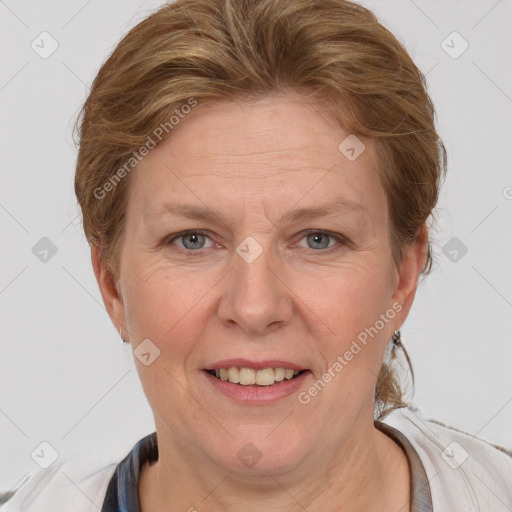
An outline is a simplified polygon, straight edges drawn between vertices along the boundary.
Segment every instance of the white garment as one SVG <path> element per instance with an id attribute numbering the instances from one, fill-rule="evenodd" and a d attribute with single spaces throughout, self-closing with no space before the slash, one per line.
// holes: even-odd
<path id="1" fill-rule="evenodd" d="M 426 471 L 435 512 L 512 512 L 512 451 L 507 452 L 485 441 L 432 420 L 427 420 L 416 408 L 409 406 L 392 411 L 383 421 L 404 435 L 417 453 Z M 112 453 L 101 450 L 91 453 L 84 453 L 77 457 L 55 463 L 46 470 L 40 470 L 33 474 L 11 499 L 0 508 L 1 512 L 100 512 L 108 484 L 118 464 L 132 448 L 127 448 L 123 456 L 113 457 Z"/>
<path id="2" fill-rule="evenodd" d="M 413 406 L 392 411 L 382 422 L 395 428 L 405 435 L 416 451 L 425 469 L 431 490 L 433 508 L 434 512 L 512 512 L 512 450 L 505 450 L 488 442 L 434 420 L 428 420 Z"/>

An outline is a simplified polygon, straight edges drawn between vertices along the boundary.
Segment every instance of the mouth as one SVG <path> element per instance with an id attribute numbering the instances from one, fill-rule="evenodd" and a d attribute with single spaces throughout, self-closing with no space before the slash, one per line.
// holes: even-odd
<path id="1" fill-rule="evenodd" d="M 261 387 L 267 387 L 284 382 L 294 380 L 304 373 L 310 370 L 299 370 L 290 368 L 278 367 L 270 367 L 258 369 L 246 367 L 229 366 L 229 367 L 206 369 L 204 371 L 219 380 L 235 384 L 239 386 L 256 388 Z"/>
<path id="2" fill-rule="evenodd" d="M 309 369 L 297 363 L 279 359 L 255 360 L 243 358 L 234 358 L 209 363 L 201 372 L 205 377 L 207 385 L 205 389 L 207 394 L 212 393 L 211 398 L 215 400 L 221 395 L 241 405 L 265 405 L 278 402 L 292 397 L 305 387 L 314 373 Z"/>

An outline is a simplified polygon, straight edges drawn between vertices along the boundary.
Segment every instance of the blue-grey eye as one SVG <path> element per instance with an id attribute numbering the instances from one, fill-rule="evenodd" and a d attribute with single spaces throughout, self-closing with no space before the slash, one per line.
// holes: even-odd
<path id="1" fill-rule="evenodd" d="M 313 249 L 326 249 L 329 245 L 330 239 L 330 235 L 320 232 L 315 232 L 307 235 L 308 246 Z"/>
<path id="2" fill-rule="evenodd" d="M 202 249 L 205 244 L 206 236 L 202 234 L 198 233 L 190 233 L 183 235 L 179 238 L 182 242 L 183 246 L 187 249 L 193 250 Z"/>

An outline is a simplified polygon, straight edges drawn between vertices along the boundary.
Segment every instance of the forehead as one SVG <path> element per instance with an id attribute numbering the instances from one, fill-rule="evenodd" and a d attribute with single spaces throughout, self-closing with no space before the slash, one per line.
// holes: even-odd
<path id="1" fill-rule="evenodd" d="M 356 139 L 337 123 L 328 105 L 304 100 L 300 95 L 288 94 L 251 101 L 228 101 L 199 105 L 175 127 L 171 135 L 150 152 L 138 165 L 132 178 L 130 200 L 145 214 L 170 201 L 184 198 L 197 202 L 213 202 L 226 208 L 240 200 L 246 203 L 263 202 L 271 207 L 300 201 L 302 206 L 307 206 L 308 200 L 316 203 L 342 196 L 348 201 L 360 201 L 365 198 L 382 201 L 383 192 L 378 178 L 374 147 L 371 141 Z M 347 144 L 360 154 L 357 158 L 347 158 Z"/>

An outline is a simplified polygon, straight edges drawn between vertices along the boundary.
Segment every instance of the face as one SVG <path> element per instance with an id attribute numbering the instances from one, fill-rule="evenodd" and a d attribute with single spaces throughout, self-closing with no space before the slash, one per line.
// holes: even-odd
<path id="1" fill-rule="evenodd" d="M 308 103 L 299 96 L 282 95 L 253 102 L 228 102 L 199 106 L 132 171 L 118 286 L 120 295 L 107 286 L 100 261 L 95 258 L 95 268 L 105 302 L 115 324 L 124 325 L 136 354 L 141 341 L 147 365 L 134 357 L 142 385 L 155 417 L 159 442 L 185 447 L 191 460 L 206 460 L 227 471 L 277 474 L 314 464 L 352 438 L 354 432 L 367 433 L 373 428 L 374 391 L 386 344 L 404 320 L 412 300 L 422 260 L 411 248 L 399 268 L 394 264 L 390 246 L 386 196 L 378 176 L 373 142 L 364 139 L 365 149 L 354 161 L 337 149 L 349 134 L 337 125 L 325 105 Z M 246 386 L 216 378 L 214 370 L 229 369 L 229 378 L 266 384 Z M 284 372 L 264 368 L 287 368 L 284 379 L 271 384 Z M 288 380 L 291 370 L 301 373 Z"/>

